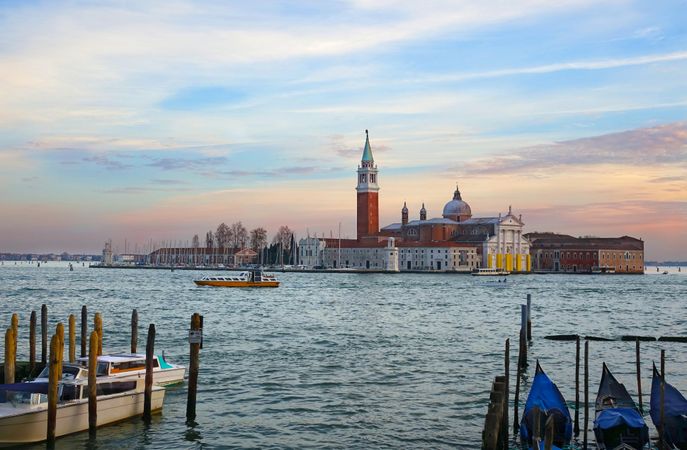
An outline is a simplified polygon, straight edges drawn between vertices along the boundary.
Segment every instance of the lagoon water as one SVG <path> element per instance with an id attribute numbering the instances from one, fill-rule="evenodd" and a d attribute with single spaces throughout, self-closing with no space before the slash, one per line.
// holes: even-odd
<path id="1" fill-rule="evenodd" d="M 511 371 L 516 366 L 520 305 L 532 293 L 533 342 L 530 348 L 530 369 L 523 379 L 523 405 L 537 358 L 571 405 L 574 401 L 575 343 L 544 340 L 547 334 L 573 334 L 613 337 L 629 334 L 652 336 L 687 336 L 687 273 L 672 269 L 669 275 L 658 275 L 650 268 L 646 276 L 529 275 L 508 277 L 507 283 L 487 283 L 481 278 L 461 275 L 277 273 L 283 287 L 276 289 L 225 289 L 196 287 L 191 281 L 202 273 L 190 271 L 98 269 L 76 265 L 71 273 L 62 262 L 37 265 L 6 262 L 0 268 L 0 318 L 9 326 L 11 312 L 20 313 L 19 359 L 28 359 L 28 321 L 31 310 L 40 311 L 41 304 L 48 304 L 50 329 L 73 313 L 80 322 L 81 305 L 88 305 L 90 321 L 97 310 L 104 316 L 104 346 L 106 351 L 128 351 L 132 308 L 139 309 L 139 346 L 144 346 L 148 323 L 156 323 L 156 352 L 164 351 L 170 361 L 188 365 L 187 329 L 193 312 L 204 314 L 204 347 L 201 354 L 196 426 L 185 425 L 186 385 L 168 389 L 163 414 L 156 417 L 147 429 L 139 418 L 99 429 L 95 441 L 83 433 L 59 439 L 56 448 L 319 448 L 479 448 L 491 381 L 503 371 L 503 342 L 511 337 Z M 635 347 L 633 342 L 590 342 L 590 401 L 594 399 L 604 360 L 636 399 Z M 687 343 L 643 342 L 642 347 L 642 380 L 645 406 L 649 399 L 652 360 L 658 361 L 661 348 L 666 350 L 667 380 L 687 395 Z M 516 378 L 511 374 L 511 403 Z"/>

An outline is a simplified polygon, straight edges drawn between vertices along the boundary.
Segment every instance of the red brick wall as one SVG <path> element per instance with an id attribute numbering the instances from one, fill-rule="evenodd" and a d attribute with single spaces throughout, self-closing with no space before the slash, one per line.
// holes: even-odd
<path id="1" fill-rule="evenodd" d="M 378 197 L 378 193 L 374 192 L 359 192 L 357 195 L 357 237 L 359 239 L 365 236 L 376 236 L 379 232 L 379 220 Z"/>

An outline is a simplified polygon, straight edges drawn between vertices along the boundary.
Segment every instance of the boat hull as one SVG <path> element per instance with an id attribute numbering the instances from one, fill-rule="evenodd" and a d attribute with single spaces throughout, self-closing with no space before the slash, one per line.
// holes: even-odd
<path id="1" fill-rule="evenodd" d="M 7 446 L 40 442 L 47 439 L 47 404 L 42 404 L 33 407 L 27 408 L 26 412 L 9 415 L 0 418 L 0 445 Z M 142 415 L 144 407 L 144 391 L 124 393 L 98 397 L 97 402 L 97 427 L 124 420 L 133 417 Z M 66 403 L 57 406 L 57 416 L 55 432 L 55 436 L 58 437 L 87 430 L 89 426 L 88 407 L 88 399 L 82 399 L 71 403 Z M 152 393 L 151 409 L 154 413 L 162 410 L 165 392 L 163 388 L 155 388 Z M 4 416 L 13 406 L 5 406 L 0 412 Z"/>
<path id="2" fill-rule="evenodd" d="M 201 280 L 194 280 L 194 283 L 199 286 L 226 287 L 279 287 L 279 281 L 266 281 L 262 282 L 240 281 L 223 281 Z"/>

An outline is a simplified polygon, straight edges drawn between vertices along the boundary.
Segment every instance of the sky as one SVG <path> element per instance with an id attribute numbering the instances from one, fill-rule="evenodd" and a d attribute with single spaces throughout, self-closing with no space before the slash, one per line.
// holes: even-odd
<path id="1" fill-rule="evenodd" d="M 379 173 L 381 225 L 399 221 L 404 200 L 415 219 L 424 201 L 430 217 L 438 217 L 458 184 L 475 217 L 494 216 L 509 210 L 522 215 L 526 231 L 552 231 L 579 236 L 632 236 L 644 239 L 646 259 L 687 259 L 687 1 L 563 0 L 478 1 L 404 0 L 193 2 L 171 0 L 138 2 L 36 1 L 0 1 L 0 251 L 99 253 L 108 238 L 119 251 L 172 240 L 183 244 L 224 222 L 242 221 L 247 228 L 265 227 L 271 237 L 280 225 L 288 225 L 300 237 L 310 234 L 355 237 L 356 175 L 367 128 Z"/>

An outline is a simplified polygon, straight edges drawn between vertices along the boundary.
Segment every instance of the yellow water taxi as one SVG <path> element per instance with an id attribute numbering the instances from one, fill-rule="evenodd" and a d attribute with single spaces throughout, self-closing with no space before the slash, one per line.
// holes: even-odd
<path id="1" fill-rule="evenodd" d="M 199 286 L 228 287 L 278 287 L 279 283 L 273 275 L 264 273 L 258 269 L 239 273 L 238 275 L 213 276 L 204 276 L 198 280 L 194 280 L 194 283 Z"/>

